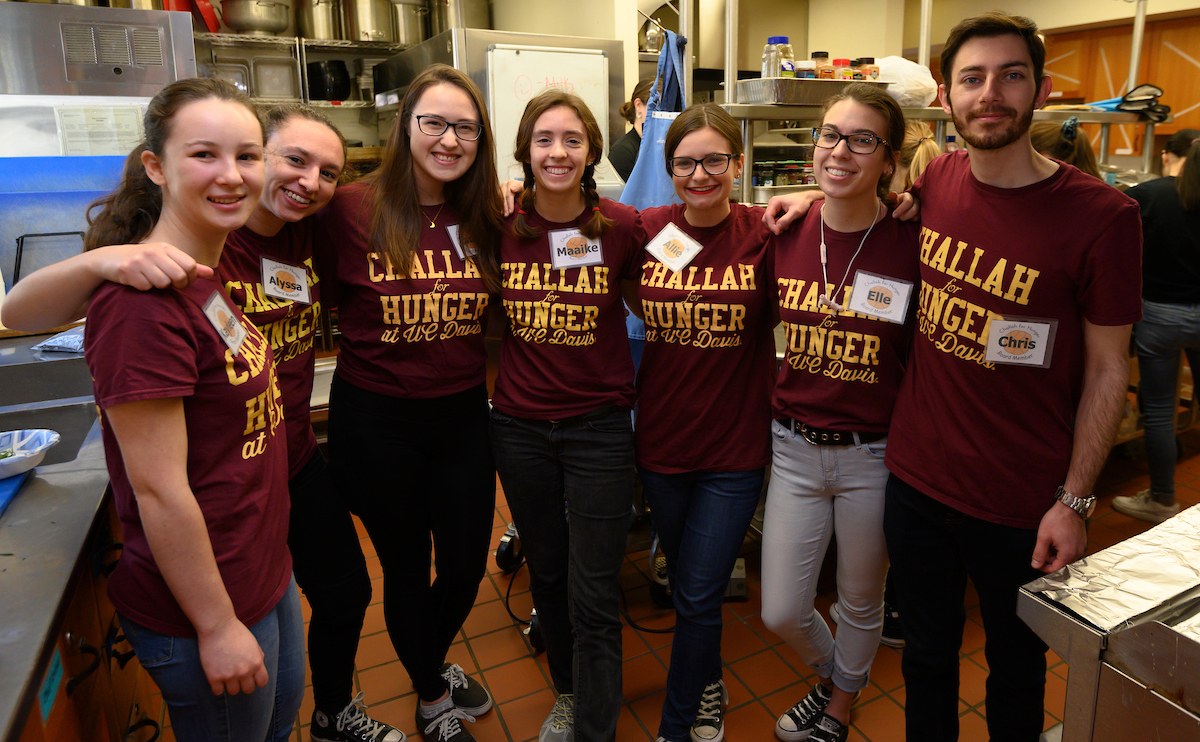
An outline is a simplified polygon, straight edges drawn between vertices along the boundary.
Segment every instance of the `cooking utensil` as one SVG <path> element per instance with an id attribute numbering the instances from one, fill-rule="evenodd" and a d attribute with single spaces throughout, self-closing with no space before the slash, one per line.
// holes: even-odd
<path id="1" fill-rule="evenodd" d="M 412 46 L 420 43 L 428 37 L 428 23 L 429 9 L 427 0 L 392 0 L 396 24 L 396 42 L 408 46 Z"/>
<path id="2" fill-rule="evenodd" d="M 350 77 L 345 60 L 326 60 L 308 63 L 306 67 L 308 80 L 309 98 L 315 100 L 331 100 L 342 101 L 350 97 L 351 87 Z"/>
<path id="3" fill-rule="evenodd" d="M 289 28 L 291 9 L 290 4 L 265 0 L 221 0 L 223 23 L 240 34 L 263 36 L 277 35 Z"/>
<path id="4" fill-rule="evenodd" d="M 349 40 L 361 41 L 393 42 L 395 39 L 392 4 L 389 0 L 347 0 L 347 15 L 348 26 L 346 35 Z"/>
<path id="5" fill-rule="evenodd" d="M 301 35 L 306 38 L 315 39 L 338 40 L 343 38 L 342 31 L 342 25 L 341 0 L 297 0 L 298 4 L 297 8 L 298 22 Z"/>

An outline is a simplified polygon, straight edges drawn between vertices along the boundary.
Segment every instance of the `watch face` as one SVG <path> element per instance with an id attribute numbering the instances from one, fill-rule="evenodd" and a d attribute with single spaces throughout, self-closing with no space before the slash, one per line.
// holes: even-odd
<path id="1" fill-rule="evenodd" d="M 1094 496 L 1087 498 L 1081 499 L 1079 503 L 1082 509 L 1080 513 L 1083 518 L 1086 519 L 1090 518 L 1094 511 L 1096 506 L 1096 499 Z"/>

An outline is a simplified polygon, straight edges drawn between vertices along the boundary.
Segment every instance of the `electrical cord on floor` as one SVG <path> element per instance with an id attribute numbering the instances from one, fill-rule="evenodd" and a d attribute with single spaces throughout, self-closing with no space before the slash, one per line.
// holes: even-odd
<path id="1" fill-rule="evenodd" d="M 525 626 L 529 626 L 531 622 L 520 618 L 513 612 L 509 605 L 512 588 L 515 578 L 521 567 L 525 565 L 525 557 L 522 555 L 517 558 L 515 566 L 510 571 L 506 573 L 509 578 L 509 582 L 504 597 L 504 605 L 511 618 L 520 625 Z"/>
<path id="2" fill-rule="evenodd" d="M 676 630 L 674 626 L 663 629 L 654 629 L 642 626 L 634 621 L 631 617 L 628 611 L 624 588 L 620 588 L 620 610 L 626 621 L 630 626 L 641 633 L 666 634 L 672 633 Z"/>

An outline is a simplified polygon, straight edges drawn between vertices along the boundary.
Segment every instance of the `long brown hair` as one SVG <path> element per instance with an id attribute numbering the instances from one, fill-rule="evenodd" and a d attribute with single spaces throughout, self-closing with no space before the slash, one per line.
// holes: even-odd
<path id="1" fill-rule="evenodd" d="M 1036 122 L 1030 128 L 1031 145 L 1038 152 L 1074 166 L 1081 171 L 1098 179 L 1102 179 L 1091 143 L 1085 133 L 1081 137 L 1076 116 L 1061 124 L 1054 122 Z"/>
<path id="2" fill-rule="evenodd" d="M 459 240 L 462 245 L 470 244 L 476 251 L 472 258 L 490 292 L 499 292 L 500 274 L 496 257 L 498 238 L 503 228 L 502 209 L 494 157 L 494 137 L 485 103 L 477 86 L 463 72 L 444 64 L 435 64 L 425 69 L 409 86 L 402 102 L 400 113 L 385 146 L 381 167 L 363 179 L 374 195 L 368 242 L 372 250 L 386 256 L 395 271 L 406 277 L 420 243 L 424 218 L 421 211 L 411 149 L 410 122 L 421 96 L 435 85 L 446 84 L 460 88 L 470 97 L 479 115 L 482 127 L 473 163 L 461 177 L 443 185 L 445 198 L 459 219 Z"/>
<path id="3" fill-rule="evenodd" d="M 519 237 L 532 238 L 541 235 L 541 229 L 527 224 L 525 211 L 533 208 L 536 182 L 531 163 L 531 150 L 534 125 L 543 114 L 556 107 L 565 107 L 574 111 L 584 125 L 588 143 L 589 156 L 595 160 L 584 168 L 581 182 L 586 212 L 592 216 L 579 224 L 580 232 L 588 238 L 599 238 L 612 227 L 614 222 L 599 211 L 599 196 L 594 175 L 596 161 L 603 156 L 603 135 L 591 111 L 579 97 L 552 87 L 534 97 L 527 105 L 519 125 L 514 153 L 514 158 L 523 165 L 525 187 L 520 198 L 520 206 L 514 225 L 514 231 Z"/>
<path id="4" fill-rule="evenodd" d="M 631 94 L 630 100 L 622 103 L 618 110 L 619 115 L 629 123 L 634 124 L 636 120 L 636 107 L 633 102 L 640 100 L 645 106 L 648 103 L 652 88 L 656 82 L 656 78 L 644 78 L 638 82 Z"/>
<path id="5" fill-rule="evenodd" d="M 257 110 L 245 94 L 228 81 L 212 78 L 189 78 L 168 84 L 151 100 L 143 117 L 144 139 L 126 158 L 121 181 L 115 190 L 90 204 L 86 213 L 88 228 L 84 240 L 84 250 L 91 250 L 102 246 L 140 242 L 149 234 L 157 222 L 162 211 L 162 192 L 160 187 L 151 181 L 142 162 L 142 153 L 148 151 L 162 159 L 164 146 L 170 134 L 173 119 L 180 109 L 191 103 L 209 99 L 228 101 L 242 105 L 261 123 Z"/>
<path id="6" fill-rule="evenodd" d="M 860 104 L 880 114 L 885 121 L 886 131 L 882 145 L 885 149 L 885 158 L 894 165 L 882 174 L 877 184 L 877 192 L 880 198 L 885 198 L 889 192 L 898 151 L 904 140 L 906 125 L 903 111 L 895 100 L 879 86 L 862 83 L 852 83 L 824 101 L 821 122 L 823 126 L 825 116 L 834 105 L 842 101 L 849 100 Z"/>

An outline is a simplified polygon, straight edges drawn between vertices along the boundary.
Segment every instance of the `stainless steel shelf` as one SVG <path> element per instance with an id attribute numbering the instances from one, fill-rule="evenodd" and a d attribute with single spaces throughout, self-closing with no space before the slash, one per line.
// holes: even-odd
<path id="1" fill-rule="evenodd" d="M 199 42 L 204 42 L 214 46 L 279 46 L 294 47 L 297 43 L 297 37 L 262 36 L 256 36 L 240 34 L 202 33 L 196 32 L 193 37 Z"/>
<path id="2" fill-rule="evenodd" d="M 312 108 L 331 109 L 361 109 L 374 108 L 374 103 L 371 101 L 358 101 L 354 100 L 337 102 L 322 100 L 312 100 L 308 102 Z"/>
<path id="3" fill-rule="evenodd" d="M 402 44 L 389 42 L 358 41 L 319 39 L 302 38 L 301 42 L 305 48 L 315 50 L 348 50 L 366 53 L 394 53 L 406 50 L 410 46 Z"/>

